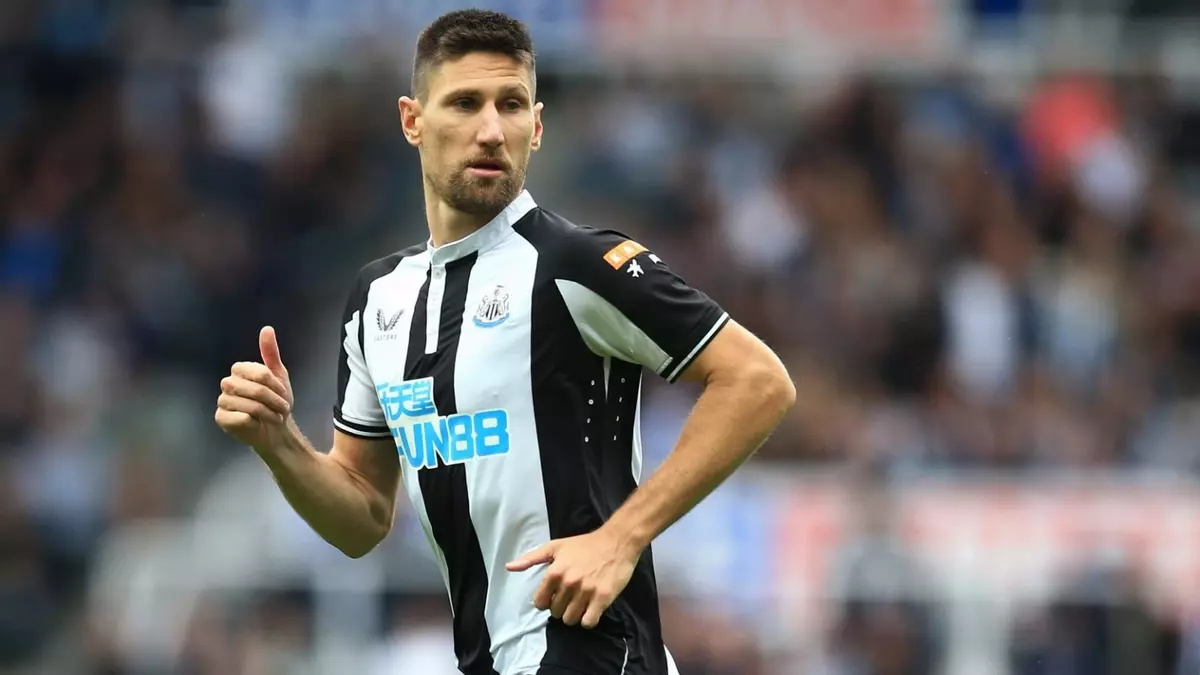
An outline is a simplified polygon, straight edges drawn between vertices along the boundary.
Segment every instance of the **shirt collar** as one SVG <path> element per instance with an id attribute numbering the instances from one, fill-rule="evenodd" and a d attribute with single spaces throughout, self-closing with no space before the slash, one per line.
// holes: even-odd
<path id="1" fill-rule="evenodd" d="M 442 265 L 492 247 L 505 237 L 511 231 L 511 227 L 538 205 L 527 190 L 523 190 L 512 202 L 493 219 L 469 235 L 458 240 L 436 247 L 432 246 L 432 238 L 427 242 L 432 266 Z"/>

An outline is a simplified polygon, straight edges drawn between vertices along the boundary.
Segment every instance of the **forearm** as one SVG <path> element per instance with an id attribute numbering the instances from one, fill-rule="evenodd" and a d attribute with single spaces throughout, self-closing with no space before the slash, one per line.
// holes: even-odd
<path id="1" fill-rule="evenodd" d="M 747 377 L 707 385 L 683 428 L 675 449 L 661 466 L 627 501 L 609 520 L 606 526 L 617 532 L 639 551 L 704 499 L 760 447 L 780 421 L 795 398 L 790 383 L 780 383 L 778 379 Z"/>
<path id="2" fill-rule="evenodd" d="M 360 557 L 374 548 L 390 529 L 391 513 L 386 499 L 374 491 L 365 480 L 327 454 L 318 452 L 293 423 L 289 421 L 290 432 L 276 448 L 255 449 L 267 466 L 285 498 L 296 512 L 324 539 L 350 557 Z"/>

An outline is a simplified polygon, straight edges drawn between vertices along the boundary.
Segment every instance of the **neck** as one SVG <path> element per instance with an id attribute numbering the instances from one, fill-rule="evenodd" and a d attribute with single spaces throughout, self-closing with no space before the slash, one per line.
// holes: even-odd
<path id="1" fill-rule="evenodd" d="M 427 185 L 425 189 L 426 212 L 432 245 L 438 247 L 463 239 L 490 222 L 499 213 L 489 214 L 473 214 L 461 211 L 452 207 L 434 193 Z"/>

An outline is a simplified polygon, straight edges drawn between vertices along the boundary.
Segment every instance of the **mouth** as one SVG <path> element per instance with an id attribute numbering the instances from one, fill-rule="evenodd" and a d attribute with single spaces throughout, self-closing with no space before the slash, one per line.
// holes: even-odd
<path id="1" fill-rule="evenodd" d="M 506 170 L 506 165 L 502 160 L 482 159 L 471 162 L 467 165 L 468 171 L 473 175 L 483 178 L 497 178 L 503 175 Z"/>

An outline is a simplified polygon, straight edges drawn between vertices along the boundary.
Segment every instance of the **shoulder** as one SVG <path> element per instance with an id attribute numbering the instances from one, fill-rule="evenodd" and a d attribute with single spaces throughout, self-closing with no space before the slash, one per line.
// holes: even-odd
<path id="1" fill-rule="evenodd" d="M 348 301 L 349 306 L 363 306 L 372 285 L 377 281 L 387 276 L 396 270 L 403 261 L 419 257 L 426 251 L 427 244 L 423 242 L 373 260 L 360 267 L 355 277 Z"/>
<path id="2" fill-rule="evenodd" d="M 371 261 L 362 266 L 358 271 L 355 285 L 365 290 L 375 281 L 392 273 L 404 260 L 418 257 L 426 251 L 428 245 L 423 242 Z"/>
<path id="3" fill-rule="evenodd" d="M 577 224 L 553 212 L 539 208 L 533 217 L 524 219 L 513 228 L 539 251 L 540 255 L 550 260 L 553 267 L 559 270 L 578 272 L 589 269 L 597 269 L 606 265 L 612 268 L 618 268 L 628 260 L 646 249 L 627 235 L 617 230 Z"/>

